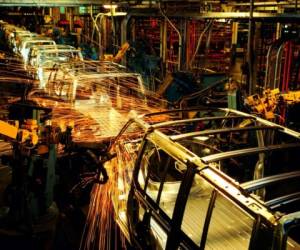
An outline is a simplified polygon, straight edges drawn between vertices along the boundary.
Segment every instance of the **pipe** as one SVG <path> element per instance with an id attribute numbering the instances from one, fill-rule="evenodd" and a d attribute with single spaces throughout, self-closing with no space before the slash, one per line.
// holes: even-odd
<path id="1" fill-rule="evenodd" d="M 97 21 L 100 16 L 100 29 L 101 27 L 103 18 L 105 15 L 105 13 L 98 13 L 95 18 L 93 18 L 92 7 L 91 9 L 91 13 L 90 13 L 92 21 L 93 21 L 93 28 L 91 37 L 91 41 L 93 41 L 93 37 L 95 32 L 95 28 L 96 28 L 98 32 L 98 37 L 99 35 L 98 39 L 99 39 L 98 43 L 99 51 L 100 56 L 102 56 L 103 52 L 102 54 L 102 40 L 101 31 L 98 26 Z"/>
<path id="2" fill-rule="evenodd" d="M 281 65 L 280 61 L 282 57 L 282 53 L 284 45 L 284 41 L 280 46 L 276 55 L 276 59 L 274 75 L 274 79 L 273 86 L 271 86 L 272 89 L 279 88 L 280 75 L 281 69 Z"/>
<path id="3" fill-rule="evenodd" d="M 284 64 L 283 77 L 282 82 L 282 86 L 281 91 L 285 91 L 285 86 L 286 86 L 288 66 L 289 54 L 289 50 L 290 42 L 287 42 L 286 47 L 285 57 Z"/>
<path id="4" fill-rule="evenodd" d="M 179 40 L 178 57 L 178 70 L 182 69 L 181 68 L 181 61 L 182 45 L 182 37 L 180 32 L 176 27 L 166 15 L 163 11 L 162 12 L 161 6 L 159 2 L 159 8 L 162 15 L 163 15 L 170 25 L 176 32 L 178 34 Z"/>
<path id="5" fill-rule="evenodd" d="M 269 87 L 269 66 L 271 58 L 271 53 L 273 49 L 276 45 L 276 43 L 273 43 L 269 48 L 267 54 L 266 67 L 265 78 L 264 89 L 270 88 Z"/>
<path id="6" fill-rule="evenodd" d="M 285 91 L 288 91 L 289 90 L 290 74 L 292 62 L 293 56 L 293 44 L 291 40 L 289 43 L 288 59 L 287 71 L 286 82 L 285 87 Z"/>
<path id="7" fill-rule="evenodd" d="M 97 19 L 98 19 L 100 15 L 104 15 L 104 13 L 98 13 L 95 18 L 93 18 L 93 14 L 92 13 L 90 14 L 93 22 L 93 28 L 91 36 L 91 40 L 92 40 L 95 32 L 95 27 L 99 33 L 100 32 L 99 28 L 97 24 Z"/>

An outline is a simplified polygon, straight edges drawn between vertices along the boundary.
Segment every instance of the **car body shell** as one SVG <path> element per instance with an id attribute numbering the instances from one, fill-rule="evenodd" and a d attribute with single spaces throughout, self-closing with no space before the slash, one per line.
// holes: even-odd
<path id="1" fill-rule="evenodd" d="M 33 38 L 29 38 L 23 41 L 22 42 L 20 46 L 20 54 L 22 57 L 24 61 L 24 64 L 27 65 L 29 56 L 30 48 L 36 45 L 56 45 L 55 41 L 50 38 L 44 37 L 35 37 Z"/>
<path id="2" fill-rule="evenodd" d="M 181 111 L 176 110 L 134 117 L 124 126 L 111 148 L 111 153 L 116 153 L 117 157 L 106 164 L 107 169 L 115 169 L 116 177 L 112 181 L 115 186 L 112 196 L 118 224 L 133 246 L 143 249 L 299 249 L 299 238 L 294 239 L 294 234 L 299 235 L 299 180 L 300 174 L 299 167 L 293 164 L 283 160 L 285 156 L 298 157 L 299 143 L 299 133 L 246 113 L 228 109 L 210 109 L 204 108 Z M 279 163 L 277 167 L 270 168 L 268 162 L 274 164 Z M 286 182 L 290 184 L 282 188 L 282 184 Z"/>
<path id="3" fill-rule="evenodd" d="M 74 61 L 82 61 L 83 59 L 81 51 L 71 46 L 65 45 L 40 45 L 42 46 L 32 47 L 29 53 L 27 69 L 35 74 L 37 79 L 40 81 L 39 88 L 43 89 L 46 88 L 46 84 L 51 71 L 52 71 L 54 66 L 63 63 Z"/>

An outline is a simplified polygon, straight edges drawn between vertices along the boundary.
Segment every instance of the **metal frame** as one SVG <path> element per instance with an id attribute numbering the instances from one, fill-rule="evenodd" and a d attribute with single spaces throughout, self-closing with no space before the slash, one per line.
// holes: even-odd
<path id="1" fill-rule="evenodd" d="M 126 67 L 116 63 L 108 61 L 88 61 L 84 60 L 82 61 L 77 61 L 68 63 L 64 63 L 53 68 L 55 70 L 53 71 L 54 77 L 50 76 L 47 84 L 49 87 L 51 83 L 61 79 L 55 79 L 57 72 L 61 71 L 64 75 L 64 81 L 68 84 L 66 79 L 70 80 L 72 87 L 71 101 L 74 102 L 75 100 L 76 89 L 79 83 L 83 82 L 88 81 L 90 82 L 94 80 L 96 82 L 102 79 L 107 78 L 111 79 L 116 78 L 122 79 L 133 78 L 137 80 L 137 84 L 141 89 L 141 93 L 145 93 L 142 77 L 139 73 L 132 73 L 127 70 Z"/>
<path id="2" fill-rule="evenodd" d="M 224 116 L 206 117 L 189 119 L 185 119 L 173 121 L 159 123 L 152 126 L 154 129 L 159 128 L 170 126 L 178 125 L 182 125 L 190 122 L 193 123 L 203 121 L 210 121 L 221 120 L 225 120 L 242 119 L 240 118 L 247 119 L 252 119 L 252 117 L 248 116 L 249 117 L 245 116 L 238 115 L 236 116 Z"/>
<path id="3" fill-rule="evenodd" d="M 226 159 L 234 157 L 243 156 L 257 153 L 266 152 L 271 152 L 279 150 L 283 150 L 292 148 L 296 148 L 300 147 L 300 143 L 288 143 L 290 144 L 277 145 L 273 145 L 262 147 L 249 148 L 238 150 L 229 151 L 210 155 L 210 156 L 203 157 L 201 158 L 205 163 L 209 163 Z"/>
<path id="4" fill-rule="evenodd" d="M 249 20 L 250 16 L 250 12 L 202 12 L 204 13 L 194 12 L 187 13 L 181 12 L 177 12 L 175 13 L 168 13 L 168 17 L 174 17 L 191 18 L 196 20 L 207 19 L 226 19 L 245 20 Z M 298 14 L 290 13 L 278 13 L 258 12 L 254 12 L 252 17 L 254 21 L 269 21 L 285 23 L 291 22 L 295 22 L 299 21 L 300 17 Z M 149 13 L 146 12 L 142 13 L 139 11 L 133 11 L 129 13 L 133 16 L 149 16 Z M 155 12 L 151 14 L 158 17 L 161 16 L 159 12 Z"/>
<path id="5" fill-rule="evenodd" d="M 300 192 L 295 193 L 275 198 L 266 203 L 250 192 L 275 183 L 300 176 L 300 171 L 268 177 L 242 184 L 233 179 L 214 167 L 213 163 L 224 159 L 231 158 L 253 154 L 259 154 L 300 147 L 300 143 L 293 143 L 266 145 L 262 144 L 255 148 L 248 148 L 223 152 L 204 157 L 198 157 L 178 142 L 179 139 L 183 139 L 195 136 L 223 133 L 270 130 L 279 132 L 300 139 L 299 133 L 254 116 L 241 112 L 228 109 L 207 109 L 211 111 L 222 111 L 226 113 L 226 116 L 222 116 L 184 119 L 180 119 L 173 121 L 160 121 L 151 123 L 151 118 L 159 117 L 161 115 L 165 115 L 171 118 L 174 114 L 197 111 L 203 111 L 208 110 L 203 108 L 198 108 L 186 110 L 176 110 L 159 112 L 140 116 L 133 118 L 127 123 L 116 138 L 114 144 L 130 124 L 135 123 L 145 131 L 144 142 L 148 140 L 175 159 L 180 161 L 188 166 L 187 171 L 197 172 L 203 178 L 207 181 L 218 191 L 254 218 L 258 224 L 262 223 L 275 230 L 282 232 L 288 221 L 284 221 L 282 225 L 278 226 L 279 221 L 282 215 L 275 213 L 273 209 L 285 202 L 293 202 L 300 199 Z M 250 119 L 255 122 L 255 126 L 240 128 L 227 128 L 196 132 L 174 137 L 166 135 L 163 131 L 165 127 L 170 126 L 182 125 L 200 121 L 240 119 Z M 185 237 L 180 228 L 180 223 L 182 219 L 185 203 L 179 203 L 177 199 L 172 220 L 172 223 L 162 215 L 163 213 L 158 205 L 151 205 L 150 210 L 153 211 L 152 216 L 156 218 L 161 225 L 168 231 L 169 235 L 166 249 L 174 249 L 179 243 L 178 237 Z M 133 183 L 135 197 L 147 206 L 144 202 L 150 199 L 144 191 L 140 190 L 137 181 L 137 175 L 141 158 L 145 146 L 145 142 L 143 147 L 140 151 L 139 156 L 136 162 L 133 177 Z M 182 188 L 186 184 L 183 180 L 179 195 L 183 194 L 182 189 L 187 196 L 189 188 Z M 200 244 L 199 248 L 203 247 L 205 243 L 205 233 Z M 252 238 L 256 233 L 259 226 L 253 227 Z M 209 210 L 206 219 L 206 227 L 209 220 Z M 175 217 L 178 223 L 174 225 Z M 250 246 L 256 244 L 250 241 Z M 280 241 L 285 241 L 282 237 Z M 288 215 L 282 217 L 283 218 L 288 217 Z"/>
<path id="6" fill-rule="evenodd" d="M 266 200 L 266 205 L 272 209 L 274 209 L 284 204 L 286 204 L 298 201 L 300 200 L 300 192 L 296 192 L 291 194 L 279 197 L 278 198 L 267 201 Z"/>
<path id="7" fill-rule="evenodd" d="M 299 178 L 300 176 L 300 171 L 293 171 L 295 172 L 291 172 L 280 174 L 273 176 L 267 177 L 252 181 L 244 183 L 241 186 L 246 190 L 251 192 L 256 190 L 273 184 L 279 182 L 294 178 Z"/>
<path id="8" fill-rule="evenodd" d="M 31 47 L 29 51 L 28 56 L 27 65 L 25 65 L 25 67 L 30 65 L 32 67 L 34 67 L 34 65 L 31 65 L 31 63 L 32 58 L 37 58 L 39 51 L 43 51 L 56 49 L 58 50 L 62 49 L 71 50 L 77 49 L 72 46 L 68 45 L 61 45 L 55 44 L 57 45 L 36 45 Z"/>
<path id="9" fill-rule="evenodd" d="M 171 139 L 174 141 L 190 138 L 198 136 L 213 135 L 218 134 L 231 133 L 247 131 L 266 130 L 280 130 L 280 128 L 276 126 L 253 126 L 249 127 L 241 127 L 233 128 L 227 129 L 229 128 L 218 129 L 208 130 L 193 132 L 177 135 L 171 136 Z"/>

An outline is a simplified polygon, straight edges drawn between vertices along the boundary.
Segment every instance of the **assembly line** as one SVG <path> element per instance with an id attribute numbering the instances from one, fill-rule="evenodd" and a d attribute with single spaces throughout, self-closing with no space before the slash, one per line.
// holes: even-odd
<path id="1" fill-rule="evenodd" d="M 298 5 L 291 0 L 277 2 L 265 1 L 167 1 L 77 1 L 59 1 L 39 3 L 29 7 L 26 0 L 16 7 L 17 1 L 0 1 L 3 18 L 0 25 L 0 249 L 50 250 L 55 249 L 75 250 L 118 249 L 225 249 L 245 249 L 300 250 L 300 170 L 299 166 L 300 132 L 299 108 L 300 102 L 300 45 Z"/>

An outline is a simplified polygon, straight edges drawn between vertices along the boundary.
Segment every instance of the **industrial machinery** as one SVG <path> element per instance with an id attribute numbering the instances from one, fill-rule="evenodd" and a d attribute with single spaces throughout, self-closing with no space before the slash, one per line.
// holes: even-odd
<path id="1" fill-rule="evenodd" d="M 71 129 L 62 132 L 59 128 L 54 128 L 46 123 L 49 117 L 51 110 L 27 103 L 15 103 L 10 108 L 9 118 L 15 120 L 15 126 L 1 120 L 1 134 L 13 144 L 11 155 L 2 156 L 2 160 L 10 166 L 12 170 L 12 180 L 6 191 L 7 205 L 7 214 L 1 215 L 4 227 L 15 227 L 20 230 L 20 226 L 24 230 L 32 231 L 34 226 L 40 223 L 40 219 L 47 214 L 51 213 L 50 220 L 55 220 L 58 214 L 53 202 L 55 179 L 55 171 L 57 155 L 57 148 L 59 144 L 68 145 L 71 137 Z"/>
<path id="2" fill-rule="evenodd" d="M 262 97 L 257 94 L 249 96 L 246 99 L 246 104 L 250 106 L 253 111 L 261 115 L 268 120 L 273 119 L 278 115 L 278 108 L 291 105 L 296 104 L 300 102 L 300 91 L 288 91 L 284 93 L 281 93 L 279 89 L 275 89 L 271 90 L 270 89 L 266 89 L 263 93 Z M 285 120 L 285 117 L 281 116 L 281 119 Z"/>
<path id="3" fill-rule="evenodd" d="M 229 79 L 225 74 L 219 73 L 202 74 L 201 77 L 195 77 L 192 73 L 188 72 L 177 72 L 167 76 L 157 92 L 165 98 L 171 103 L 175 106 L 186 107 L 197 106 L 201 105 L 216 106 L 227 106 L 227 91 L 225 86 Z"/>
<path id="4" fill-rule="evenodd" d="M 2 155 L 2 164 L 8 165 L 12 172 L 12 179 L 5 192 L 6 203 L 4 207 L 0 209 L 0 236 L 11 236 L 26 235 L 34 241 L 40 240 L 37 244 L 41 245 L 40 236 L 35 240 L 36 235 L 46 233 L 48 245 L 53 239 L 59 213 L 68 214 L 84 203 L 88 205 L 89 195 L 94 183 L 103 184 L 107 182 L 108 176 L 103 164 L 114 156 L 107 153 L 107 146 L 103 143 L 97 143 L 73 142 L 72 137 L 72 126 L 67 124 L 65 130 L 57 125 L 50 125 L 51 109 L 38 106 L 30 100 L 23 101 L 12 104 L 9 108 L 9 121 L 0 121 L 0 132 L 3 138 L 12 144 L 12 154 Z M 30 246 L 30 249 L 45 249 L 43 244 L 42 248 Z"/>
<path id="5" fill-rule="evenodd" d="M 125 42 L 120 48 L 115 56 L 111 55 L 104 55 L 104 60 L 112 61 L 116 63 L 120 63 L 126 52 L 129 48 L 130 46 L 128 42 Z"/>

